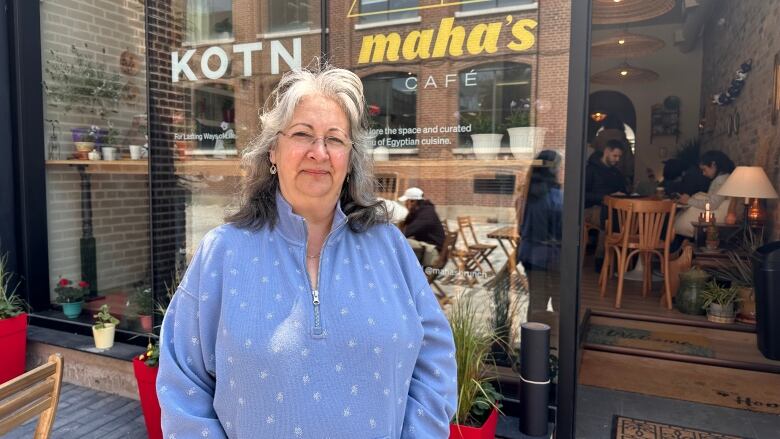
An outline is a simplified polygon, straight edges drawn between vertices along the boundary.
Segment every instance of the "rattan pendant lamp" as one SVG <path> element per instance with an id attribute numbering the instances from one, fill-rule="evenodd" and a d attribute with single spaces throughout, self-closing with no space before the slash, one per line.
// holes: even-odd
<path id="1" fill-rule="evenodd" d="M 636 34 L 626 31 L 622 31 L 616 34 L 592 43 L 591 55 L 596 58 L 633 58 L 645 56 L 653 53 L 661 49 L 665 46 L 665 42 L 658 38 L 644 35 Z"/>
<path id="2" fill-rule="evenodd" d="M 659 74 L 652 70 L 633 66 L 626 62 L 624 62 L 614 67 L 591 75 L 591 83 L 609 85 L 635 83 L 645 83 L 654 81 L 659 78 Z"/>
<path id="3" fill-rule="evenodd" d="M 672 10 L 676 2 L 675 0 L 593 0 L 592 19 L 592 24 L 618 24 L 635 22 L 647 20 L 664 14 Z"/>

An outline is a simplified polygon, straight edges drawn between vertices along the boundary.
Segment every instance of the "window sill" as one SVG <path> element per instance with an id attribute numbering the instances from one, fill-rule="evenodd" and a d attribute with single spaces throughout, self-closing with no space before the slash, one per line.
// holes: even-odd
<path id="1" fill-rule="evenodd" d="M 454 15 L 457 18 L 464 18 L 478 16 L 497 14 L 501 14 L 509 12 L 517 12 L 537 10 L 538 8 L 538 2 L 528 4 L 511 6 L 492 8 L 482 10 L 466 11 L 456 11 Z"/>
<path id="2" fill-rule="evenodd" d="M 453 148 L 452 152 L 453 154 L 468 155 L 473 155 L 474 151 L 472 147 L 456 147 L 458 148 Z M 498 155 L 502 156 L 506 159 L 510 158 L 513 154 L 508 146 L 502 146 L 498 152 Z"/>
<path id="3" fill-rule="evenodd" d="M 28 325 L 27 336 L 28 341 L 36 342 L 112 358 L 124 361 L 130 361 L 135 357 L 145 352 L 146 348 L 142 346 L 134 345 L 115 341 L 112 349 L 102 350 L 95 348 L 93 337 L 69 332 L 37 326 Z"/>
<path id="4" fill-rule="evenodd" d="M 360 24 L 355 24 L 354 30 L 362 30 L 383 27 L 395 26 L 409 24 L 415 24 L 421 22 L 421 17 L 417 15 L 417 17 L 384 21 Z"/>
<path id="5" fill-rule="evenodd" d="M 301 29 L 295 29 L 283 31 L 274 32 L 270 32 L 262 34 L 257 34 L 255 38 L 262 39 L 273 39 L 294 37 L 310 35 L 318 34 L 322 33 L 322 29 L 319 28 L 315 29 L 303 28 Z"/>
<path id="6" fill-rule="evenodd" d="M 391 155 L 415 155 L 419 153 L 419 148 L 387 148 L 383 151 L 377 152 L 374 149 L 372 153 L 374 156 L 378 155 L 382 155 L 386 154 Z"/>
<path id="7" fill-rule="evenodd" d="M 235 42 L 235 38 L 224 38 L 222 39 L 204 40 L 192 42 L 193 41 L 186 41 L 182 43 L 182 47 L 191 47 L 195 48 L 205 46 L 213 46 L 218 45 L 231 44 Z"/>

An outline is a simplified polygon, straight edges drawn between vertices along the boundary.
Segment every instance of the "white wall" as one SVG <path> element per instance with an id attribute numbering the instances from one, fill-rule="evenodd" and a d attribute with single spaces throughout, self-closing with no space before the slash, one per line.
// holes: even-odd
<path id="1" fill-rule="evenodd" d="M 611 90 L 623 93 L 633 102 L 637 117 L 635 174 L 637 179 L 644 178 L 646 168 L 655 169 L 657 177 L 661 177 L 662 161 L 672 156 L 676 150 L 676 145 L 687 139 L 698 135 L 698 123 L 700 111 L 700 101 L 702 58 L 702 52 L 700 44 L 691 52 L 683 53 L 673 45 L 673 35 L 675 30 L 679 29 L 679 25 L 658 25 L 628 28 L 629 32 L 661 38 L 667 45 L 651 55 L 625 60 L 635 67 L 649 68 L 661 75 L 657 81 L 630 85 L 603 85 L 591 84 L 590 92 L 605 90 Z M 681 101 L 681 117 L 679 142 L 672 136 L 657 136 L 650 142 L 651 105 L 662 103 L 665 98 L 672 95 L 678 96 Z M 613 67 L 623 62 L 622 58 L 592 58 L 591 72 L 596 73 Z M 593 31 L 593 41 L 597 41 L 617 33 L 616 30 Z"/>

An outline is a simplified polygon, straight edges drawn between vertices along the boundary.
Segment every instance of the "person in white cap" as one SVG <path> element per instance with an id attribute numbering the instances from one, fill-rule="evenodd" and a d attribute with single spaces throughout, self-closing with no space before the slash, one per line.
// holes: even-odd
<path id="1" fill-rule="evenodd" d="M 405 219 L 399 226 L 417 255 L 423 266 L 429 266 L 437 260 L 443 244 L 445 235 L 443 226 L 433 203 L 425 199 L 423 191 L 416 187 L 409 187 L 398 200 L 404 203 L 409 212 Z"/>

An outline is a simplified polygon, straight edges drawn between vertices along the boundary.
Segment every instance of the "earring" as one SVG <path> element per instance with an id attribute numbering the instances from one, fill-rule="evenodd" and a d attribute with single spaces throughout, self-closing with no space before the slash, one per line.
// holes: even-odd
<path id="1" fill-rule="evenodd" d="M 275 164 L 271 164 L 270 171 L 271 174 L 273 175 L 277 174 L 277 165 Z"/>

